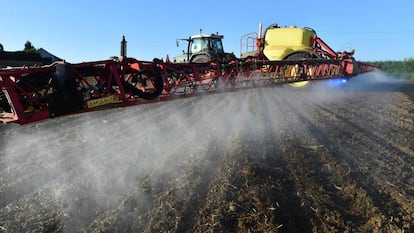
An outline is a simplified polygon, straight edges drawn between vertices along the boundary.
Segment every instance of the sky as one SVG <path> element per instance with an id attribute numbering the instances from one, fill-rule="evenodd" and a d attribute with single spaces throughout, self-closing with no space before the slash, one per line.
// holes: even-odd
<path id="1" fill-rule="evenodd" d="M 0 1 L 0 21 L 1 25 L 0 42 L 6 51 L 23 50 L 26 41 L 30 41 L 35 48 L 42 48 L 67 61 L 73 63 L 88 61 L 104 60 L 120 54 L 120 42 L 124 34 L 128 43 L 128 56 L 141 60 L 150 60 L 157 58 L 173 57 L 180 54 L 186 49 L 185 42 L 176 47 L 176 39 L 185 38 L 198 33 L 202 29 L 204 33 L 218 33 L 224 35 L 224 49 L 228 52 L 234 52 L 237 57 L 240 53 L 240 37 L 245 34 L 258 31 L 258 24 L 262 23 L 264 28 L 274 23 L 284 26 L 310 27 L 316 30 L 318 36 L 336 51 L 355 50 L 355 59 L 362 61 L 402 60 L 414 57 L 414 1 L 408 0 L 380 1 L 381 0 L 345 1 L 319 0 L 307 1 L 293 1 L 265 0 L 259 1 L 233 0 L 208 0 L 202 1 L 176 0 L 142 1 L 76 0 L 14 0 L 12 1 Z"/>

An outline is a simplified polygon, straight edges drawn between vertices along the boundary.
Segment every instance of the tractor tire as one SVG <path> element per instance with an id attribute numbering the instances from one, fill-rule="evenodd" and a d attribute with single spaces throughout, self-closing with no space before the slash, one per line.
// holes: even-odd
<path id="1" fill-rule="evenodd" d="M 292 54 L 283 59 L 284 60 L 299 60 L 309 58 L 313 57 L 312 56 L 310 53 L 304 52 L 299 52 Z M 289 86 L 296 88 L 299 88 L 307 86 L 309 83 L 309 81 L 299 81 L 297 82 L 289 83 Z"/>
<path id="2" fill-rule="evenodd" d="M 199 54 L 195 55 L 190 58 L 190 63 L 206 63 L 211 61 L 212 59 L 210 55 L 206 53 L 205 54 L 203 53 L 204 54 Z"/>

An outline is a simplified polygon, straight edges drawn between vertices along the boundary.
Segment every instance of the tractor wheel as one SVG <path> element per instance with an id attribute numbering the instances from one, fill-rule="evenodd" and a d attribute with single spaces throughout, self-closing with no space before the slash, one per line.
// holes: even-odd
<path id="1" fill-rule="evenodd" d="M 153 99 L 159 96 L 163 90 L 163 79 L 160 73 L 152 70 L 144 70 L 134 73 L 130 79 L 126 80 L 122 80 L 122 84 L 126 91 L 138 96 L 141 98 L 149 100 Z"/>
<path id="2" fill-rule="evenodd" d="M 310 58 L 313 56 L 309 53 L 305 52 L 299 52 L 290 55 L 283 59 L 286 60 L 299 60 L 303 59 Z M 310 82 L 308 81 L 298 81 L 300 82 L 289 83 L 290 86 L 296 88 L 304 87 L 305 86 Z"/>
<path id="3" fill-rule="evenodd" d="M 195 55 L 190 58 L 190 62 L 193 63 L 204 63 L 208 62 L 212 60 L 210 55 L 208 54 L 197 54 L 199 55 Z"/>

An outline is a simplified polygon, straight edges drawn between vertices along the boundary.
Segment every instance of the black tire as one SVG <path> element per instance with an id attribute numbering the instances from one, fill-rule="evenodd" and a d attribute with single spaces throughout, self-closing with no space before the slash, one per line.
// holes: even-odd
<path id="1" fill-rule="evenodd" d="M 143 70 L 135 73 L 135 77 L 134 78 L 138 80 L 143 80 L 144 78 L 146 82 L 149 78 L 150 80 L 153 86 L 154 87 L 149 90 L 144 91 L 138 88 L 138 84 L 142 86 L 142 83 L 133 82 L 129 82 L 126 80 L 122 79 L 122 84 L 125 90 L 130 93 L 144 99 L 151 100 L 158 97 L 162 92 L 163 90 L 163 79 L 160 73 L 152 70 Z"/>
<path id="2" fill-rule="evenodd" d="M 191 63 L 203 63 L 210 62 L 212 59 L 210 55 L 206 53 L 204 54 L 198 54 L 191 57 L 190 60 Z"/>
<path id="3" fill-rule="evenodd" d="M 289 55 L 282 60 L 300 60 L 308 58 L 312 58 L 313 57 L 312 54 L 305 52 L 296 52 L 298 53 L 294 53 Z"/>

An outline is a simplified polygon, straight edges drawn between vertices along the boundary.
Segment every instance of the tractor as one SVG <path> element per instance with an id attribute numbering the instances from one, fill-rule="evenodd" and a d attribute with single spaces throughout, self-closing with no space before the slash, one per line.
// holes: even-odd
<path id="1" fill-rule="evenodd" d="M 202 34 L 202 31 L 200 29 L 200 34 L 191 36 L 187 39 L 177 39 L 177 47 L 179 47 L 179 42 L 180 40 L 188 42 L 187 51 L 186 53 L 183 49 L 183 54 L 178 56 L 174 58 L 174 62 L 179 63 L 203 63 L 212 61 L 216 61 L 225 62 L 236 58 L 233 53 L 228 53 L 224 52 L 222 41 L 224 35 L 214 34 Z"/>

